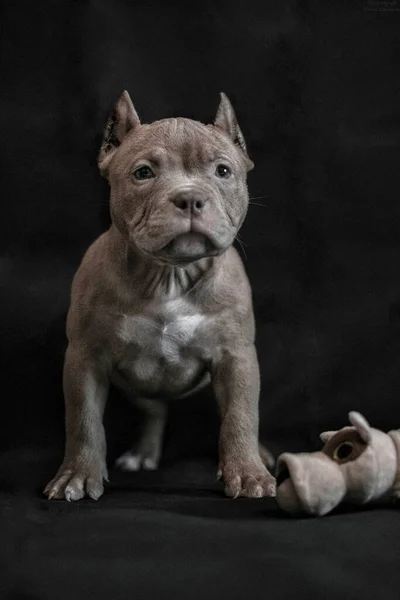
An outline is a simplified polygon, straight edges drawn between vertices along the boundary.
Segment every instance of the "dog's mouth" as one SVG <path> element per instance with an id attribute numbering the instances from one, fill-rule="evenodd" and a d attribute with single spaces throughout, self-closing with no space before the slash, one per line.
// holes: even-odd
<path id="1" fill-rule="evenodd" d="M 186 264 L 200 259 L 205 257 L 214 256 L 221 252 L 209 237 L 203 234 L 194 232 L 189 232 L 176 236 L 157 252 L 157 257 L 168 262 L 177 264 L 181 263 Z"/>

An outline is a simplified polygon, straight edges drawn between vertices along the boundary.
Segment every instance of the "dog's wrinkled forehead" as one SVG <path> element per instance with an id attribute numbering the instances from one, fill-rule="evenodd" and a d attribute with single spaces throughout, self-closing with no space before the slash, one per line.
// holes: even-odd
<path id="1" fill-rule="evenodd" d="M 235 112 L 228 98 L 224 93 L 220 93 L 220 101 L 213 124 L 205 124 L 183 117 L 163 119 L 149 124 L 141 124 L 139 117 L 127 91 L 123 91 L 107 123 L 98 159 L 98 164 L 102 175 L 108 179 L 109 170 L 121 173 L 121 164 L 129 153 L 144 151 L 150 152 L 153 147 L 161 148 L 172 154 L 183 156 L 192 156 L 197 153 L 197 161 L 207 160 L 206 154 L 217 150 L 224 153 L 228 156 L 231 167 L 237 167 L 233 170 L 243 175 L 252 169 L 254 165 L 248 154 L 244 137 L 237 120 Z"/>
<path id="2" fill-rule="evenodd" d="M 182 118 L 168 118 L 148 124 L 144 124 L 138 129 L 127 135 L 119 150 L 120 157 L 124 156 L 126 160 L 133 161 L 143 159 L 158 164 L 178 156 L 184 162 L 184 166 L 188 168 L 197 164 L 206 164 L 229 157 L 233 161 L 240 162 L 240 155 L 234 145 L 228 137 L 213 126 L 206 125 L 190 119 Z"/>

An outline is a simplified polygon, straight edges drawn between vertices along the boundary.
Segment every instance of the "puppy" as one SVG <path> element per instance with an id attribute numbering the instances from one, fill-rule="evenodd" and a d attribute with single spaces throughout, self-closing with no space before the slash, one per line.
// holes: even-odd
<path id="1" fill-rule="evenodd" d="M 240 259 L 232 244 L 244 220 L 248 206 L 247 173 L 253 166 L 233 109 L 227 97 L 222 94 L 214 124 L 205 125 L 187 118 L 170 118 L 142 125 L 128 94 L 123 92 L 108 123 L 99 158 L 100 173 L 109 180 L 111 190 L 110 205 L 112 225 L 87 251 L 74 278 L 67 322 L 68 347 L 65 358 L 63 381 L 66 410 L 66 444 L 64 462 L 43 492 L 50 498 L 78 500 L 86 496 L 97 499 L 103 494 L 103 480 L 107 478 L 105 433 L 102 420 L 110 384 L 117 386 L 144 411 L 144 423 L 142 433 L 129 451 L 118 460 L 119 467 L 130 470 L 158 468 L 168 401 L 187 396 L 211 382 L 220 413 L 219 458 L 218 476 L 223 478 L 227 496 L 263 497 L 275 495 L 275 481 L 262 462 L 258 445 L 259 368 L 255 346 L 255 329 L 250 286 Z"/>

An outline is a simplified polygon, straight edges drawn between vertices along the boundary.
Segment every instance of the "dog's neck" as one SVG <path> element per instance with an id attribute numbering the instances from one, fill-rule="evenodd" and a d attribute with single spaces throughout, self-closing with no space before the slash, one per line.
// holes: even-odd
<path id="1" fill-rule="evenodd" d="M 177 265 L 161 264 L 141 253 L 126 241 L 114 225 L 111 225 L 108 234 L 111 242 L 110 246 L 114 265 L 117 269 L 119 276 L 123 278 L 128 285 L 131 281 L 135 281 L 135 290 L 141 297 L 146 298 L 166 297 L 171 298 L 178 297 L 190 291 L 214 269 L 220 257 L 207 257 L 186 265 Z"/>

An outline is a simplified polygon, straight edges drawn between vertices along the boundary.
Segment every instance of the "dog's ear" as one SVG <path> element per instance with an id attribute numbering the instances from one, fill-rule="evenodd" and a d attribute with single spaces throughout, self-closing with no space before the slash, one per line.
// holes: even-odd
<path id="1" fill-rule="evenodd" d="M 110 161 L 115 151 L 122 142 L 125 136 L 132 130 L 140 125 L 140 121 L 129 95 L 127 91 L 123 91 L 107 123 L 98 159 L 98 164 L 101 174 L 106 177 Z"/>
<path id="2" fill-rule="evenodd" d="M 247 168 L 247 170 L 251 170 L 255 166 L 248 154 L 246 144 L 243 134 L 240 128 L 233 108 L 228 98 L 225 93 L 221 92 L 220 95 L 220 102 L 214 123 L 215 126 L 223 130 L 241 150 L 244 156 Z"/>

